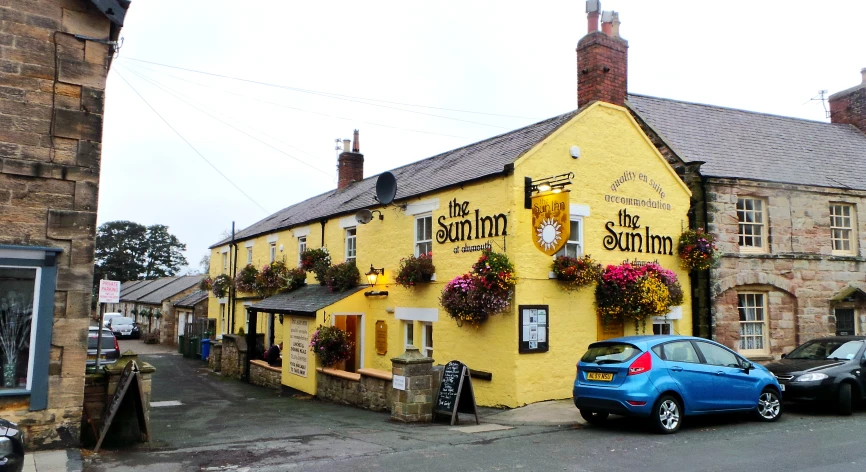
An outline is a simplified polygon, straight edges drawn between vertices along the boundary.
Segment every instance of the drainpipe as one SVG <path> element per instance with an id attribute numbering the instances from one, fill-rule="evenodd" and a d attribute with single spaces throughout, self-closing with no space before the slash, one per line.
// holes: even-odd
<path id="1" fill-rule="evenodd" d="M 234 285 L 230 283 L 228 296 L 229 310 L 229 327 L 228 334 L 234 334 L 235 316 L 234 289 Z M 236 248 L 235 239 L 235 223 L 233 220 L 232 225 L 232 231 L 230 245 L 230 252 L 229 256 L 231 257 L 232 248 Z M 232 279 L 234 279 L 234 270 L 233 263 L 236 264 L 236 250 L 235 252 L 234 263 L 230 258 L 229 265 L 229 273 L 232 274 Z"/>
<path id="2" fill-rule="evenodd" d="M 321 247 L 324 247 L 325 229 L 325 225 L 327 221 L 328 220 L 322 220 L 320 221 L 321 227 Z"/>
<path id="3" fill-rule="evenodd" d="M 712 299 L 711 286 L 712 278 L 711 273 L 712 269 L 708 269 L 707 272 L 706 293 L 705 293 L 707 305 L 708 325 L 708 339 L 713 339 L 713 328 Z M 703 208 L 705 229 L 709 232 L 709 222 L 708 217 L 709 213 L 708 208 L 708 201 L 706 183 L 706 178 L 702 173 L 700 176 L 701 189 L 703 196 Z"/>

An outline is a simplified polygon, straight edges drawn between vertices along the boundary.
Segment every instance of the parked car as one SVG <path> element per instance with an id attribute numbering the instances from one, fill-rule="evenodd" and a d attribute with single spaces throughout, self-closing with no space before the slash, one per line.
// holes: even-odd
<path id="1" fill-rule="evenodd" d="M 25 454 L 22 434 L 18 428 L 17 424 L 8 421 L 4 419 L 0 419 L 0 472 L 21 472 L 23 468 Z"/>
<path id="2" fill-rule="evenodd" d="M 97 327 L 93 326 L 89 328 L 88 337 L 88 346 L 86 366 L 95 366 L 97 353 L 97 339 L 101 330 L 101 340 L 100 365 L 103 365 L 116 363 L 120 356 L 120 349 L 117 340 L 111 331 L 105 328 L 100 329 Z"/>
<path id="3" fill-rule="evenodd" d="M 125 316 L 121 313 L 104 313 L 103 316 L 103 327 L 108 327 L 108 326 L 110 322 L 113 318 L 121 317 Z"/>
<path id="4" fill-rule="evenodd" d="M 110 322 L 108 326 L 116 338 L 120 339 L 125 337 L 139 339 L 141 336 L 140 330 L 136 323 L 132 318 L 126 317 L 114 317 Z"/>
<path id="5" fill-rule="evenodd" d="M 765 368 L 749 361 L 722 345 L 705 339 L 687 336 L 669 336 L 646 335 L 616 338 L 591 344 L 577 365 L 577 372 L 573 390 L 573 400 L 582 417 L 591 424 L 600 424 L 613 414 L 648 418 L 660 433 L 674 433 L 679 429 L 684 416 L 729 412 L 752 412 L 759 421 L 775 421 L 782 415 L 781 388 L 775 377 Z"/>
<path id="6" fill-rule="evenodd" d="M 861 374 L 866 365 L 866 336 L 835 336 L 812 340 L 800 345 L 780 360 L 766 366 L 777 378 L 784 389 L 785 400 L 820 403 L 834 406 L 841 415 L 851 415 L 854 401 L 866 399 L 866 381 Z"/>

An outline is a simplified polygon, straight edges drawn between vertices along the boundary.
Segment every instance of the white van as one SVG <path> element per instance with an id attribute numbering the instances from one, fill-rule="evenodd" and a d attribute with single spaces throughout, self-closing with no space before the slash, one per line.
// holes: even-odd
<path id="1" fill-rule="evenodd" d="M 112 318 L 126 316 L 121 313 L 104 313 L 103 316 L 103 327 L 107 327 L 109 322 Z"/>

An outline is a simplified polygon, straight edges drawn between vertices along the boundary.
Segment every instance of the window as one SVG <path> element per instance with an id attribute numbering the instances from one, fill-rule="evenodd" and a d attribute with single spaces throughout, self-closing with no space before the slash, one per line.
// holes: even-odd
<path id="1" fill-rule="evenodd" d="M 301 254 L 306 251 L 307 247 L 306 244 L 307 246 L 306 236 L 303 236 L 298 238 L 298 265 L 300 268 L 301 262 Z"/>
<path id="2" fill-rule="evenodd" d="M 432 252 L 432 214 L 428 214 L 421 216 L 417 216 L 415 220 L 415 257 Z"/>
<path id="3" fill-rule="evenodd" d="M 2 384 L 0 384 L 0 391 L 7 389 L 29 389 L 28 383 L 31 371 L 32 359 L 30 347 L 32 343 L 34 303 L 38 303 L 39 268 L 0 267 L 0 351 L 2 351 L 3 367 Z"/>
<path id="4" fill-rule="evenodd" d="M 252 264 L 253 260 L 253 251 L 252 247 L 247 247 L 247 264 Z"/>
<path id="5" fill-rule="evenodd" d="M 565 245 L 556 253 L 556 257 L 564 256 L 578 258 L 583 255 L 582 239 L 582 218 L 572 216 L 570 222 L 570 233 L 569 238 Z"/>
<path id="6" fill-rule="evenodd" d="M 855 313 L 853 308 L 835 308 L 834 312 L 836 319 L 836 336 L 854 335 L 858 334 L 857 333 L 855 318 L 856 320 Z"/>
<path id="7" fill-rule="evenodd" d="M 750 352 L 758 353 L 766 351 L 765 335 L 766 331 L 765 327 L 766 321 L 766 296 L 762 293 L 740 293 L 738 296 L 738 307 L 740 323 L 740 337 L 739 350 L 742 352 Z"/>
<path id="8" fill-rule="evenodd" d="M 269 243 L 269 262 L 273 263 L 276 259 L 276 242 L 273 242 Z"/>
<path id="9" fill-rule="evenodd" d="M 220 309 L 220 319 L 221 331 L 222 335 L 227 333 L 226 316 L 226 304 L 221 304 L 219 305 Z"/>
<path id="10" fill-rule="evenodd" d="M 751 198 L 739 198 L 737 202 L 737 215 L 739 226 L 739 245 L 741 250 L 748 251 L 766 251 L 766 229 L 765 203 L 763 200 Z"/>
<path id="11" fill-rule="evenodd" d="M 700 363 L 699 358 L 691 342 L 687 341 L 676 341 L 674 342 L 667 343 L 662 346 L 663 355 L 662 356 L 666 361 L 675 362 Z"/>
<path id="12" fill-rule="evenodd" d="M 854 245 L 852 240 L 853 230 L 853 221 L 852 217 L 853 211 L 852 205 L 846 204 L 831 204 L 830 209 L 830 221 L 832 249 L 833 253 L 842 254 L 854 254 Z"/>
<path id="13" fill-rule="evenodd" d="M 351 227 L 346 229 L 345 238 L 345 262 L 355 261 L 356 257 L 356 227 Z"/>
<path id="14" fill-rule="evenodd" d="M 422 352 L 426 357 L 433 358 L 433 327 L 431 323 L 423 323 L 423 334 Z"/>
<path id="15" fill-rule="evenodd" d="M 673 334 L 673 326 L 672 322 L 668 321 L 653 321 L 653 335 L 668 335 Z"/>
<path id="16" fill-rule="evenodd" d="M 222 260 L 223 273 L 227 273 L 228 271 L 228 255 L 225 251 L 221 254 Z"/>
<path id="17" fill-rule="evenodd" d="M 404 322 L 405 326 L 404 336 L 405 346 L 407 348 L 410 346 L 414 346 L 414 323 L 415 322 L 411 321 Z"/>
<path id="18" fill-rule="evenodd" d="M 737 356 L 733 353 L 722 347 L 705 342 L 697 342 L 698 349 L 704 357 L 706 364 L 719 366 L 736 367 L 740 367 L 740 362 Z"/>

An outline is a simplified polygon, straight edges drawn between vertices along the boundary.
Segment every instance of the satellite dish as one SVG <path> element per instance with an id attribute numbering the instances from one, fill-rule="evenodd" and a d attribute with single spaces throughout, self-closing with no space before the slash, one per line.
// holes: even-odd
<path id="1" fill-rule="evenodd" d="M 362 209 L 355 214 L 356 221 L 360 224 L 366 224 L 370 222 L 373 218 L 372 212 L 367 209 Z"/>
<path id="2" fill-rule="evenodd" d="M 376 197 L 379 203 L 387 205 L 392 202 L 396 194 L 397 188 L 396 177 L 390 172 L 386 171 L 378 177 L 376 185 Z"/>

